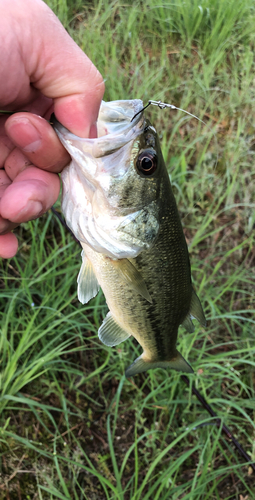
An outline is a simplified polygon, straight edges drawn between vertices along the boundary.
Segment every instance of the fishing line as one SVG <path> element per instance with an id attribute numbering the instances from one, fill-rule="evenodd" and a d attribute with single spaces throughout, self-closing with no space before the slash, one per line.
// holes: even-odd
<path id="1" fill-rule="evenodd" d="M 8 115 L 12 115 L 17 113 L 18 112 L 30 112 L 26 110 L 11 111 L 7 110 L 0 110 L 0 116 L 3 115 L 7 114 Z"/>
<path id="2" fill-rule="evenodd" d="M 161 101 L 149 100 L 147 105 L 143 107 L 140 111 L 135 114 L 131 120 L 131 123 L 135 118 L 135 117 L 139 115 L 141 113 L 151 105 L 153 105 L 157 106 L 161 109 L 170 108 L 170 109 L 179 110 L 187 114 L 196 119 L 205 125 L 206 125 L 205 122 L 196 116 L 185 110 L 174 105 L 166 103 L 164 103 Z"/>
<path id="3" fill-rule="evenodd" d="M 199 392 L 191 382 L 191 388 L 192 392 L 212 417 L 216 418 L 216 423 L 218 427 L 222 426 L 221 427 L 222 432 L 230 439 L 236 448 L 245 460 L 250 463 L 250 465 L 254 473 L 255 471 L 255 462 L 251 463 L 251 458 L 242 447 L 238 441 L 233 435 L 230 430 L 221 420 L 214 411 L 205 399 Z M 205 125 L 205 122 L 196 116 L 183 109 L 170 104 L 159 101 L 149 100 L 147 105 L 141 109 L 138 113 L 135 114 L 131 121 L 137 116 L 145 110 L 150 104 L 157 106 L 161 109 L 169 108 L 179 110 L 187 114 L 196 119 Z M 189 386 L 189 378 L 185 375 L 181 375 L 181 379 Z M 215 132 L 213 132 L 214 138 L 217 145 L 217 137 Z M 196 202 L 194 205 L 194 207 L 202 209 Z M 217 152 L 217 157 L 215 163 L 215 167 L 218 161 L 218 150 Z"/>
<path id="4" fill-rule="evenodd" d="M 149 100 L 147 105 L 145 106 L 132 117 L 131 122 L 141 113 L 151 105 L 155 105 L 161 109 L 169 108 L 173 110 L 179 110 L 192 117 L 196 119 L 205 125 L 206 125 L 206 123 L 195 115 L 182 108 L 177 107 L 173 104 L 165 103 L 160 100 L 156 101 L 157 100 Z M 216 150 L 217 154 L 216 159 L 214 163 L 214 169 L 215 169 L 218 162 L 218 145 L 216 133 L 212 131 L 213 135 L 216 145 Z M 191 212 L 188 212 L 183 218 L 182 216 L 182 220 L 188 216 Z M 203 201 L 200 197 L 198 201 Z M 196 202 L 193 207 L 196 208 Z"/>
<path id="5" fill-rule="evenodd" d="M 233 435 L 229 428 L 224 424 L 214 411 L 209 404 L 205 399 L 195 387 L 191 382 L 191 388 L 192 392 L 211 416 L 216 418 L 216 423 L 219 428 L 221 425 L 221 430 L 232 442 L 239 452 L 247 462 L 251 462 L 249 464 L 254 473 L 255 471 L 255 462 L 252 462 L 250 457 L 243 448 L 238 441 Z M 190 380 L 186 375 L 181 375 L 181 379 L 189 386 Z"/>
<path id="6" fill-rule="evenodd" d="M 63 218 L 57 210 L 52 205 L 51 210 L 56 217 L 57 217 L 60 222 L 67 230 L 75 240 L 80 246 L 82 249 L 82 246 L 80 242 L 75 236 L 74 234 L 68 226 Z"/>
<path id="7" fill-rule="evenodd" d="M 221 427 L 221 432 L 225 434 L 232 442 L 236 448 L 252 469 L 255 473 L 255 461 L 254 463 L 249 455 L 248 455 L 239 442 L 233 435 L 229 428 L 222 422 L 221 418 L 217 416 L 217 415 L 209 404 L 199 391 L 195 387 L 191 381 L 191 388 L 192 392 L 212 417 L 216 418 L 216 423 L 219 428 Z M 79 242 L 60 214 L 56 211 L 54 207 L 50 208 L 54 214 L 58 219 L 64 227 L 68 229 L 68 231 L 76 242 L 81 246 Z M 181 375 L 181 379 L 189 386 L 191 380 L 185 375 Z"/>
<path id="8" fill-rule="evenodd" d="M 194 384 L 191 384 L 191 388 L 192 392 L 212 417 L 216 418 L 217 426 L 221 428 L 222 432 L 230 439 L 236 448 L 242 456 L 249 464 L 255 473 L 255 462 L 251 462 L 251 457 L 247 454 L 236 438 L 233 435 L 228 427 L 224 424 L 221 425 L 221 420 L 214 411 L 209 404 L 205 399 L 195 387 Z M 135 114 L 131 120 L 131 122 L 141 113 L 151 105 L 157 106 L 161 109 L 169 108 L 172 109 L 179 110 L 187 114 L 196 119 L 205 125 L 205 122 L 196 116 L 183 109 L 170 104 L 159 101 L 149 100 L 147 105 L 142 108 L 139 112 Z M 64 220 L 53 206 L 51 209 L 54 215 L 58 218 L 60 222 L 68 231 L 77 243 L 81 246 L 80 243 L 67 225 Z M 181 375 L 181 379 L 189 386 L 189 378 L 185 375 Z M 0 110 L 0 114 L 8 114 L 10 115 L 16 113 L 11 111 Z M 217 164 L 218 155 L 216 162 Z M 214 134 L 216 139 L 215 132 Z"/>

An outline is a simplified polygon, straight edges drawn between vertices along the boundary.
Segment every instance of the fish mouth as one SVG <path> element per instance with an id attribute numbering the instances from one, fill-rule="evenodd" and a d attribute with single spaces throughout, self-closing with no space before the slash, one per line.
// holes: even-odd
<path id="1" fill-rule="evenodd" d="M 98 136 L 99 138 L 105 135 L 108 135 L 127 132 L 139 123 L 141 116 L 139 112 L 143 110 L 143 102 L 138 99 L 133 100 L 121 100 L 117 101 L 107 102 L 102 101 L 99 112 L 97 125 L 98 127 Z M 135 118 L 133 117 L 138 114 Z"/>
<path id="2" fill-rule="evenodd" d="M 108 155 L 126 145 L 126 144 L 140 135 L 144 128 L 143 109 L 143 102 L 139 99 L 133 100 L 120 100 L 108 102 L 102 101 L 100 108 L 96 125 L 98 134 L 97 138 L 90 139 L 88 138 L 81 138 L 73 134 L 55 119 L 53 121 L 53 126 L 59 138 L 72 157 L 74 149 L 79 150 L 95 158 L 99 158 L 103 156 Z"/>
<path id="3" fill-rule="evenodd" d="M 131 206 L 121 206 L 121 184 L 123 178 L 129 170 L 138 149 L 138 139 L 144 131 L 145 123 L 143 112 L 143 102 L 137 98 L 136 100 L 123 101 L 101 102 L 97 124 L 98 130 L 98 137 L 92 139 L 75 136 L 55 120 L 53 126 L 59 138 L 71 157 L 72 161 L 63 171 L 61 175 L 63 184 L 62 199 L 62 208 L 68 226 L 72 228 L 75 236 L 96 251 L 115 259 L 121 258 L 136 257 L 143 249 L 148 247 L 148 241 L 142 241 L 135 231 L 136 226 L 133 222 L 139 217 L 141 207 Z"/>

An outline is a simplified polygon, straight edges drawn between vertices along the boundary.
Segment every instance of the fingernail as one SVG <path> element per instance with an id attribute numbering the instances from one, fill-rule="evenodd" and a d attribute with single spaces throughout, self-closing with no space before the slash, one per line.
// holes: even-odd
<path id="1" fill-rule="evenodd" d="M 42 203 L 38 201 L 31 200 L 26 203 L 26 204 L 23 209 L 19 212 L 19 221 L 17 222 L 23 222 L 34 219 L 40 216 L 43 212 L 43 207 Z"/>
<path id="2" fill-rule="evenodd" d="M 21 118 L 16 120 L 12 119 L 11 123 L 7 123 L 6 126 L 8 134 L 17 147 L 21 148 L 25 152 L 34 152 L 38 150 L 41 146 L 42 140 L 41 136 L 38 131 L 31 123 L 27 118 Z"/>

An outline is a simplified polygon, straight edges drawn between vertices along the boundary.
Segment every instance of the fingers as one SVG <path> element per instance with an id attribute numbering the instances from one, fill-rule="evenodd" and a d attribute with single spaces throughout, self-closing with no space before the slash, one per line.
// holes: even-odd
<path id="1" fill-rule="evenodd" d="M 72 132 L 82 137 L 95 137 L 96 133 L 95 123 L 104 91 L 104 83 L 102 77 L 93 64 L 67 33 L 57 18 L 42 0 L 12 0 L 2 0 L 0 8 L 0 31 L 5 44 L 0 69 L 0 79 L 1 109 L 24 109 L 48 117 L 49 107 L 53 104 L 57 119 Z M 59 177 L 54 172 L 60 172 L 69 161 L 69 157 L 50 125 L 38 116 L 28 113 L 19 113 L 6 120 L 5 127 L 6 135 L 1 135 L 3 120 L 0 125 L 0 166 L 5 166 L 8 182 L 2 185 L 0 205 L 0 232 L 7 232 L 17 224 L 37 217 L 50 208 L 58 196 L 60 185 Z M 0 235 L 0 257 L 12 257 L 17 251 L 17 240 L 12 234 Z"/>
<path id="2" fill-rule="evenodd" d="M 6 170 L 1 169 L 0 172 L 0 200 L 3 195 L 3 194 L 7 187 L 11 184 L 11 180 L 10 179 L 7 175 L 5 171 Z M 0 234 L 3 234 L 10 230 L 11 228 L 9 230 L 9 221 L 0 216 Z"/>
<path id="3" fill-rule="evenodd" d="M 93 131 L 104 90 L 104 83 L 101 75 L 89 59 L 68 34 L 57 18 L 50 9 L 43 1 L 35 0 L 11 0 L 0 0 L 0 31 L 5 44 L 5 51 L 3 51 L 0 68 L 0 80 L 1 100 L 6 109 L 27 109 L 26 105 L 34 101 L 42 94 L 47 97 L 54 100 L 54 108 L 57 119 L 72 132 L 83 137 L 89 137 L 91 127 Z M 8 86 L 6 83 L 8 76 Z"/>
<path id="4" fill-rule="evenodd" d="M 0 170 L 0 246 L 0 257 L 5 258 L 10 258 L 14 256 L 18 249 L 18 243 L 17 239 L 10 231 L 16 227 L 19 223 L 36 218 L 49 209 L 57 200 L 60 188 L 60 180 L 57 174 L 47 172 L 32 166 L 27 165 L 28 160 L 24 157 L 20 151 L 16 150 L 16 171 L 12 170 L 15 179 L 13 183 L 4 170 Z M 10 154 L 14 158 L 14 152 Z"/>
<path id="5" fill-rule="evenodd" d="M 0 236 L 0 257 L 3 258 L 11 258 L 17 253 L 18 247 L 18 243 L 17 239 L 13 233 L 8 233 L 8 234 Z"/>
<path id="6" fill-rule="evenodd" d="M 0 123 L 0 168 L 3 166 L 5 161 L 9 154 L 12 149 L 14 149 L 14 146 L 10 139 L 6 136 L 6 134 L 2 128 Z"/>
<path id="7" fill-rule="evenodd" d="M 0 257 L 10 258 L 16 253 L 18 246 L 17 238 L 8 232 L 16 227 L 18 223 L 33 219 L 45 212 L 54 204 L 58 196 L 60 187 L 60 180 L 56 174 L 45 172 L 35 167 L 32 162 L 37 163 L 39 167 L 58 172 L 69 162 L 69 156 L 61 144 L 52 128 L 47 121 L 35 115 L 28 113 L 20 113 L 9 118 L 4 125 L 9 137 L 2 135 L 2 145 L 7 146 L 1 149 L 2 153 L 2 163 L 6 167 L 0 171 L 0 234 L 6 237 L 0 236 Z M 14 148 L 14 144 L 23 146 L 23 150 L 30 149 L 25 157 L 21 150 Z"/>
<path id="8" fill-rule="evenodd" d="M 7 219 L 15 224 L 27 221 L 38 217 L 48 210 L 57 200 L 60 188 L 60 180 L 58 175 L 44 171 L 33 166 L 31 166 L 19 173 L 12 183 L 5 189 L 0 202 L 0 212 L 3 219 Z"/>
<path id="9" fill-rule="evenodd" d="M 42 169 L 48 170 L 52 172 L 60 172 L 67 164 L 70 160 L 69 155 L 59 140 L 51 125 L 45 120 L 38 116 L 28 113 L 17 113 L 9 117 L 5 124 L 5 130 L 11 140 L 25 155 L 28 160 L 34 165 Z M 24 161 L 22 166 L 21 156 L 17 158 L 18 154 L 16 149 L 9 156 L 7 160 L 5 166 L 9 176 L 13 180 L 19 172 L 25 168 Z"/>
<path id="10" fill-rule="evenodd" d="M 7 175 L 4 169 L 0 169 L 0 199 L 1 199 L 7 187 L 11 184 L 11 180 Z M 0 234 L 4 234 L 8 232 L 14 228 L 17 225 L 13 223 L 4 218 L 0 215 Z M 0 253 L 1 251 L 1 246 L 0 248 Z"/>

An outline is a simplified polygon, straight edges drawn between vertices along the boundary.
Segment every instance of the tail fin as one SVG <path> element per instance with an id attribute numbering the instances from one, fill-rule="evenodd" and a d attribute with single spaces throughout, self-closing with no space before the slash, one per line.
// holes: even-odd
<path id="1" fill-rule="evenodd" d="M 185 360 L 177 350 L 176 352 L 176 356 L 169 361 L 145 361 L 142 355 L 135 360 L 127 369 L 125 373 L 126 377 L 134 376 L 136 374 L 144 372 L 150 369 L 161 368 L 168 369 L 168 368 L 188 373 L 193 373 L 193 369 Z"/>

